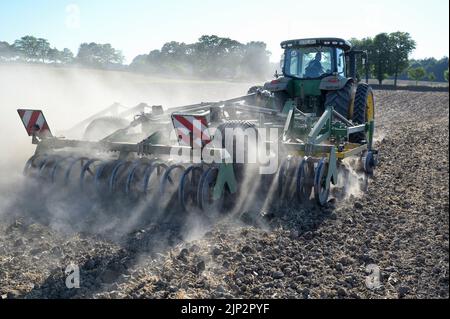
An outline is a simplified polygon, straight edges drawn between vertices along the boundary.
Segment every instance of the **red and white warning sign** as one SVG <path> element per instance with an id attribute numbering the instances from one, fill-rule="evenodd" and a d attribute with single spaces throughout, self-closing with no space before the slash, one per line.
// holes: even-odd
<path id="1" fill-rule="evenodd" d="M 22 121 L 29 136 L 31 136 L 34 134 L 38 136 L 52 136 L 50 129 L 44 116 L 43 112 L 39 110 L 19 109 L 18 113 Z"/>
<path id="2" fill-rule="evenodd" d="M 206 116 L 200 116 L 177 114 L 172 114 L 172 121 L 180 144 L 185 146 L 198 147 L 202 148 L 205 145 L 209 143 L 211 139 L 208 128 L 208 122 Z"/>

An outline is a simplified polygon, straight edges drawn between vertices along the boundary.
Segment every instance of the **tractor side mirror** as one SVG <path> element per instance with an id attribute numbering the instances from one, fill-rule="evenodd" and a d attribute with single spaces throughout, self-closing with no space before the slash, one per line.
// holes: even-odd
<path id="1" fill-rule="evenodd" d="M 274 76 L 277 80 L 278 79 L 280 75 L 279 76 L 278 70 L 276 70 Z"/>

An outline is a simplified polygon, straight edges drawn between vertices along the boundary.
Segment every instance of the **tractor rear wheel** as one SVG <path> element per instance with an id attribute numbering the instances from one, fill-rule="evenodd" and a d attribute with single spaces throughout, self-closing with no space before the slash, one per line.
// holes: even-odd
<path id="1" fill-rule="evenodd" d="M 325 103 L 325 107 L 330 105 L 334 107 L 334 110 L 348 119 L 350 118 L 350 108 L 351 104 L 352 94 L 353 81 L 348 81 L 344 87 L 339 90 L 331 91 L 327 93 Z"/>
<path id="2" fill-rule="evenodd" d="M 357 88 L 354 105 L 353 111 L 352 120 L 355 125 L 359 125 L 364 124 L 373 120 L 374 116 L 374 100 L 373 93 L 371 88 L 368 84 L 364 83 L 360 83 Z M 366 132 L 358 132 L 350 136 L 350 142 L 355 143 L 360 143 L 366 139 Z"/>

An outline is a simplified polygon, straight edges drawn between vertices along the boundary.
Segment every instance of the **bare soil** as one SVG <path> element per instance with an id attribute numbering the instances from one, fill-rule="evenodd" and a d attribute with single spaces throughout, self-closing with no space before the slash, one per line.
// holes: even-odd
<path id="1" fill-rule="evenodd" d="M 376 91 L 377 115 L 377 147 L 381 153 L 379 165 L 366 193 L 358 197 L 353 197 L 324 209 L 306 207 L 265 220 L 265 227 L 249 223 L 245 215 L 226 218 L 205 232 L 193 234 L 191 238 L 179 238 L 175 229 L 161 225 L 149 225 L 115 240 L 107 236 L 83 232 L 66 232 L 50 223 L 39 222 L 27 212 L 17 213 L 17 206 L 6 205 L 2 209 L 0 227 L 0 297 L 5 298 L 449 298 L 449 94 L 396 91 Z M 80 289 L 66 289 L 64 269 L 71 263 L 79 266 L 81 271 Z M 373 285 L 366 285 L 370 278 L 378 278 Z"/>

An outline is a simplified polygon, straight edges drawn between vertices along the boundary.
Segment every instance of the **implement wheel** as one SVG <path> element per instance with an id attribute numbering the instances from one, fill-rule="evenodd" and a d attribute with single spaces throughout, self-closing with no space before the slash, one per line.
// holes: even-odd
<path id="1" fill-rule="evenodd" d="M 315 199 L 318 205 L 323 206 L 327 204 L 330 191 L 330 186 L 328 182 L 327 184 L 328 164 L 325 158 L 322 158 L 318 164 L 315 171 L 314 186 L 314 191 Z"/>
<path id="2" fill-rule="evenodd" d="M 311 193 L 313 185 L 313 177 L 311 173 L 310 168 L 307 157 L 303 157 L 305 158 L 300 159 L 300 163 L 297 170 L 296 177 L 296 195 L 297 199 L 300 204 L 305 202 L 309 200 Z"/>

